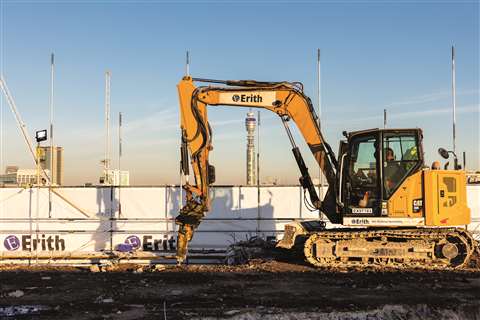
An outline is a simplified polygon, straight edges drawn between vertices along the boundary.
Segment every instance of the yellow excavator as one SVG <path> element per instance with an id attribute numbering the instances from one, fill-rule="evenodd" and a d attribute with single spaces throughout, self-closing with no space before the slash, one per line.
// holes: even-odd
<path id="1" fill-rule="evenodd" d="M 356 266 L 383 265 L 403 267 L 458 268 L 467 264 L 476 248 L 476 242 L 466 229 L 460 227 L 470 224 L 470 210 L 467 206 L 465 172 L 461 170 L 433 170 L 424 166 L 421 129 L 372 129 L 347 133 L 343 132 L 345 139 L 340 142 L 337 158 L 319 129 L 317 116 L 310 100 L 303 92 L 303 85 L 298 82 L 264 82 L 249 80 L 218 80 L 194 78 L 186 75 L 178 84 L 181 120 L 181 170 L 185 178 L 186 203 L 176 218 L 179 228 L 177 246 L 177 262 L 182 263 L 186 257 L 188 242 L 192 239 L 194 231 L 210 208 L 209 187 L 215 180 L 215 169 L 209 162 L 209 153 L 212 149 L 212 131 L 208 122 L 207 107 L 218 105 L 267 109 L 277 114 L 282 122 L 292 146 L 292 151 L 301 173 L 299 180 L 309 207 L 313 211 L 320 210 L 337 228 L 327 228 L 324 221 L 294 221 L 285 226 L 283 239 L 277 243 L 277 247 L 287 250 L 301 250 L 307 261 L 315 266 Z M 328 190 L 324 198 L 320 199 L 301 154 L 293 138 L 289 125 L 291 121 L 295 123 L 328 182 Z M 189 182 L 190 164 L 193 171 L 193 183 Z M 442 148 L 441 156 L 448 157 L 448 152 Z M 195 81 L 209 84 L 197 87 Z"/>

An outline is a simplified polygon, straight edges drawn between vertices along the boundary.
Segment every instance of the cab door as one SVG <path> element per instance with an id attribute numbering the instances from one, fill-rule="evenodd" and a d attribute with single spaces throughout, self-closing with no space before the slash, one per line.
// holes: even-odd
<path id="1" fill-rule="evenodd" d="M 380 185 L 378 155 L 379 157 L 379 131 L 356 135 L 349 140 L 349 157 L 345 171 L 345 204 L 344 215 L 364 217 L 371 216 L 380 216 L 380 205 L 382 196 Z"/>

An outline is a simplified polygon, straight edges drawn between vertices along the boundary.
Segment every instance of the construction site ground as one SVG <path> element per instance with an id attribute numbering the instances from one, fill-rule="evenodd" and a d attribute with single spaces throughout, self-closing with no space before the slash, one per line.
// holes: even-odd
<path id="1" fill-rule="evenodd" d="M 477 266 L 458 271 L 403 270 L 370 268 L 366 270 L 339 270 L 317 269 L 305 265 L 274 261 L 255 260 L 240 266 L 207 265 L 171 266 L 158 265 L 154 266 L 123 265 L 102 267 L 35 267 L 3 266 L 0 273 L 0 318 L 13 319 L 274 319 L 463 319 L 480 319 L 480 270 Z"/>

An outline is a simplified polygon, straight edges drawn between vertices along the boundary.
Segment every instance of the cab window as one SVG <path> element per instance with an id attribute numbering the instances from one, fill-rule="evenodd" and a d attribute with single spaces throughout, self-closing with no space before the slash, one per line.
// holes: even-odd
<path id="1" fill-rule="evenodd" d="M 411 134 L 407 135 L 389 134 L 385 134 L 383 144 L 383 176 L 384 198 L 388 199 L 402 182 L 409 176 L 410 172 L 415 169 L 421 160 L 418 151 L 416 136 Z"/>

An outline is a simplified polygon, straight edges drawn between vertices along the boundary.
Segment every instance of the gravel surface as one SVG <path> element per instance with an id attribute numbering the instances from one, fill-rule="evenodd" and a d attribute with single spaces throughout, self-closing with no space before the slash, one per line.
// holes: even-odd
<path id="1" fill-rule="evenodd" d="M 125 265 L 87 268 L 61 267 L 31 267 L 3 266 L 0 275 L 0 318 L 31 319 L 220 319 L 389 319 L 480 319 L 480 270 L 475 268 L 459 271 L 445 271 L 439 272 L 416 270 L 403 271 L 374 269 L 362 270 L 335 270 L 317 269 L 307 266 L 275 261 L 264 261 L 256 260 L 240 266 L 193 265 L 189 266 L 147 266 Z"/>

